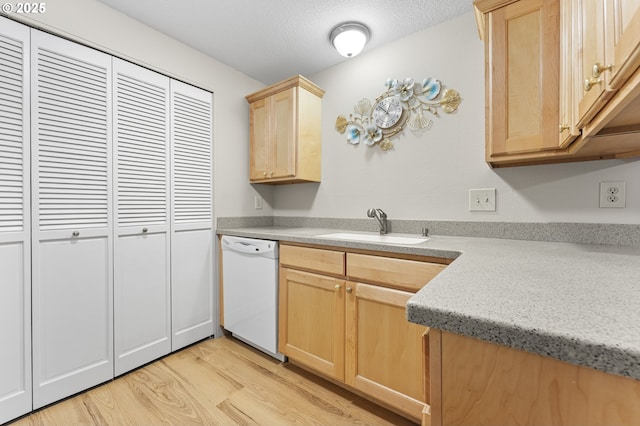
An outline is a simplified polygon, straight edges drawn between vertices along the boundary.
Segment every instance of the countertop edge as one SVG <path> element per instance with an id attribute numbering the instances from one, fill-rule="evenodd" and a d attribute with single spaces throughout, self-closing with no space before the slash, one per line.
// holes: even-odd
<path id="1" fill-rule="evenodd" d="M 640 359 L 640 351 L 632 351 L 626 349 L 598 344 L 569 336 L 545 333 L 535 329 L 525 329 L 509 324 L 466 316 L 458 313 L 438 311 L 432 308 L 426 308 L 418 302 L 409 299 L 406 309 L 407 320 L 414 323 L 428 326 L 432 328 L 500 345 L 514 349 L 556 359 L 570 364 L 588 367 L 607 373 L 630 378 L 640 380 L 640 369 L 638 363 Z"/>

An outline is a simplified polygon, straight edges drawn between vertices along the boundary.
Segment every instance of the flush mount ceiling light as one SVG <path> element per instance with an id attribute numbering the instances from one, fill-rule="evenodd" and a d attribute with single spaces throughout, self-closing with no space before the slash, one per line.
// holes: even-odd
<path id="1" fill-rule="evenodd" d="M 369 38 L 369 30 L 365 25 L 355 22 L 348 22 L 339 25 L 332 30 L 330 34 L 330 38 L 331 42 L 340 55 L 347 57 L 353 57 L 359 54 L 363 49 Z"/>

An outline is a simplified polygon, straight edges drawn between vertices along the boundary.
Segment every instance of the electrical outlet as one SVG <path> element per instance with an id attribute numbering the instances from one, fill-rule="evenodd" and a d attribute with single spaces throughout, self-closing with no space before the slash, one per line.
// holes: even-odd
<path id="1" fill-rule="evenodd" d="M 469 189 L 469 211 L 496 211 L 496 192 L 495 188 L 489 188 L 485 189 Z"/>
<path id="2" fill-rule="evenodd" d="M 254 208 L 257 210 L 261 210 L 263 207 L 263 200 L 261 196 L 256 194 L 254 198 Z"/>
<path id="3" fill-rule="evenodd" d="M 626 194 L 625 187 L 626 186 L 625 181 L 612 181 L 608 182 L 600 182 L 600 191 L 599 204 L 600 208 L 625 208 L 625 198 Z"/>

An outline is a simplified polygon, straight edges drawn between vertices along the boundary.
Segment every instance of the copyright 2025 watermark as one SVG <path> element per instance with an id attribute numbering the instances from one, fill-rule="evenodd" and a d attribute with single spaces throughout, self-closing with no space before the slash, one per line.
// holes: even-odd
<path id="1" fill-rule="evenodd" d="M 12 13 L 19 14 L 39 14 L 46 13 L 46 3 L 42 2 L 37 3 L 33 2 L 32 3 L 26 2 L 25 3 L 21 2 L 15 3 L 6 2 L 1 5 L 1 12 L 8 14 Z"/>

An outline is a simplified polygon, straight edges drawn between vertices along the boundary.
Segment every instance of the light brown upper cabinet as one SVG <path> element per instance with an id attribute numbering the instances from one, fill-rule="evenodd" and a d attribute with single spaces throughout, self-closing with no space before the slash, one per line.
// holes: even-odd
<path id="1" fill-rule="evenodd" d="M 321 101 L 324 91 L 302 76 L 298 75 L 282 82 L 278 83 L 245 97 L 250 105 L 250 182 L 277 184 L 307 182 L 320 182 L 321 172 Z"/>
<path id="2" fill-rule="evenodd" d="M 632 157 L 640 154 L 640 0 L 474 0 L 480 34 L 485 42 L 486 113 L 486 161 L 493 167 Z"/>
<path id="3" fill-rule="evenodd" d="M 579 78 L 574 78 L 574 74 L 577 75 L 581 67 L 574 58 L 573 54 L 566 53 L 577 51 L 579 38 L 577 33 L 578 27 L 573 24 L 574 17 L 572 15 L 574 0 L 562 0 L 560 3 L 560 53 L 559 104 L 559 148 L 565 148 L 575 140 L 581 134 L 578 125 L 578 94 L 581 93 L 581 82 Z"/>
<path id="4" fill-rule="evenodd" d="M 606 7 L 605 16 L 607 16 L 605 39 L 609 42 L 609 48 L 611 52 L 607 57 L 609 61 L 607 65 L 612 64 L 611 75 L 609 81 L 609 86 L 614 89 L 620 89 L 628 78 L 633 74 L 640 64 L 640 0 L 610 0 L 605 2 Z"/>
<path id="5" fill-rule="evenodd" d="M 487 161 L 492 162 L 513 154 L 542 151 L 558 148 L 559 58 L 559 0 L 544 1 L 540 0 L 521 0 L 490 12 L 485 16 L 487 33 L 485 47 L 487 116 L 486 131 L 486 144 Z"/>
<path id="6" fill-rule="evenodd" d="M 577 89 L 578 115 L 578 127 L 591 120 L 613 94 L 613 91 L 609 88 L 608 83 L 611 70 L 610 50 L 605 48 L 605 6 L 604 1 L 584 0 L 574 0 L 572 10 L 573 25 L 577 28 L 575 50 L 578 55 L 571 55 L 571 51 L 567 51 L 567 56 L 573 59 L 577 57 L 577 66 L 575 79 L 580 81 L 581 85 Z"/>
<path id="7" fill-rule="evenodd" d="M 579 127 L 583 129 L 583 136 L 617 134 L 633 132 L 638 140 L 640 124 L 639 76 L 638 67 L 640 63 L 640 0 L 574 0 L 573 7 L 574 25 L 579 28 L 578 34 L 580 43 L 577 50 L 582 82 L 579 98 Z M 640 144 L 636 143 L 633 147 L 635 151 L 640 150 Z"/>

